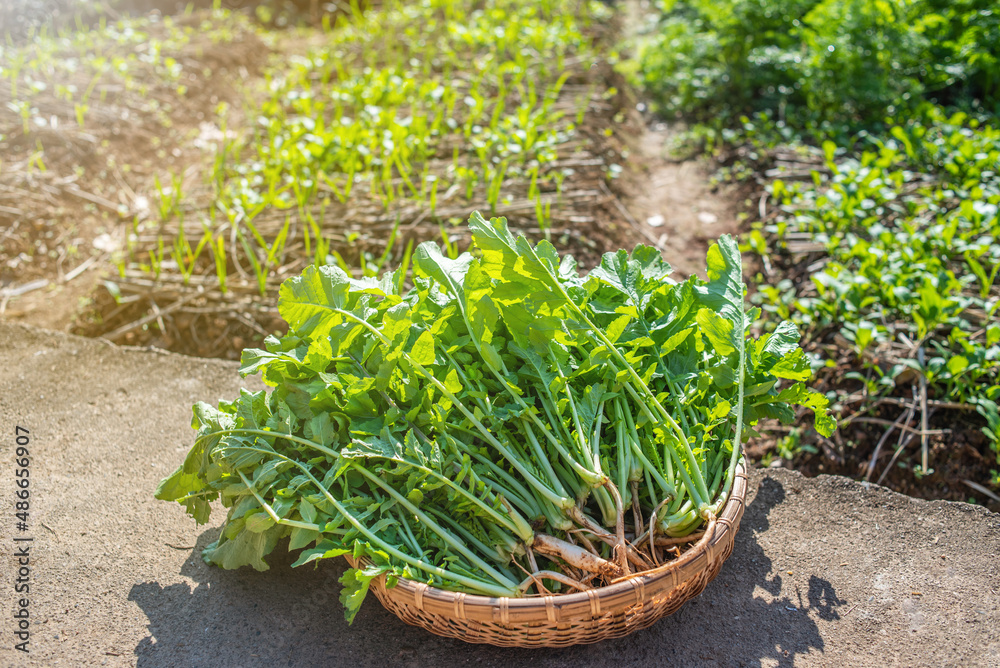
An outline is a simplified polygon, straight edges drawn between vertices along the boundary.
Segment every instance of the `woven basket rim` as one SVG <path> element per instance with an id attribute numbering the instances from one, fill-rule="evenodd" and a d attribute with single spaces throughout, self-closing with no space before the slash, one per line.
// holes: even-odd
<path id="1" fill-rule="evenodd" d="M 701 538 L 678 558 L 651 569 L 627 576 L 612 584 L 581 592 L 525 597 L 492 597 L 442 589 L 423 583 L 400 577 L 393 589 L 401 593 L 409 593 L 418 601 L 431 597 L 442 604 L 451 605 L 464 616 L 472 609 L 502 610 L 502 617 L 507 617 L 509 612 L 515 609 L 522 614 L 535 610 L 544 614 L 556 600 L 561 607 L 573 607 L 579 604 L 594 608 L 595 600 L 646 591 L 647 587 L 677 573 L 689 563 L 705 555 L 712 546 L 725 539 L 726 534 L 736 530 L 744 508 L 747 489 L 747 469 L 745 456 L 741 456 L 736 468 L 730 496 L 716 520 L 710 524 Z"/>

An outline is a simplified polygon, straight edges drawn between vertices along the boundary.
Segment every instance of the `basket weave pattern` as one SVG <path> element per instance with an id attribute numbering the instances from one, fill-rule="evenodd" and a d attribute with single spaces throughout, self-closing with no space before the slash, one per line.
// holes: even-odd
<path id="1" fill-rule="evenodd" d="M 421 627 L 433 633 L 474 643 L 524 647 L 553 647 L 590 643 L 623 636 L 649 626 L 659 619 L 675 612 L 688 600 L 698 595 L 719 572 L 723 563 L 732 553 L 735 536 L 744 511 L 747 483 L 745 463 L 741 461 L 737 469 L 731 495 L 718 519 L 708 527 L 703 537 L 678 558 L 653 569 L 604 587 L 576 593 L 524 598 L 488 597 L 447 591 L 401 578 L 395 587 L 386 589 L 384 575 L 372 582 L 372 589 L 385 607 L 407 623 Z"/>

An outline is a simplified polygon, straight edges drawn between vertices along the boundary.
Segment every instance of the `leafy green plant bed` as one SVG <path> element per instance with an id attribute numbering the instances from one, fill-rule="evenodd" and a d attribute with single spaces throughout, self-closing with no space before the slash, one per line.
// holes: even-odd
<path id="1" fill-rule="evenodd" d="M 996 75 L 1000 52 L 1000 19 L 992 0 L 886 0 L 880 3 L 863 0 L 662 0 L 660 20 L 641 45 L 637 73 L 661 113 L 702 123 L 718 130 L 736 125 L 740 116 L 762 113 L 793 131 L 818 139 L 848 140 L 857 130 L 885 130 L 885 115 L 909 115 L 927 102 L 995 113 L 1000 107 L 1000 79 Z"/>
<path id="2" fill-rule="evenodd" d="M 868 459 L 851 458 L 858 474 L 877 481 L 889 480 L 910 490 L 924 483 L 950 496 L 992 498 L 976 486 L 997 487 L 1000 458 L 1000 287 L 996 278 L 1000 270 L 1000 186 L 995 168 L 1000 158 L 1000 132 L 957 115 L 891 126 L 887 139 L 871 141 L 847 152 L 825 143 L 822 157 L 816 151 L 801 154 L 796 174 L 810 164 L 809 178 L 772 179 L 761 207 L 765 217 L 749 235 L 749 246 L 761 253 L 764 272 L 757 299 L 766 312 L 796 321 L 830 361 L 820 376 L 836 391 L 842 426 L 864 425 L 853 441 Z"/>
<path id="3" fill-rule="evenodd" d="M 667 2 L 656 29 L 643 46 L 638 67 L 661 111 L 694 121 L 690 138 L 712 147 L 723 166 L 722 177 L 756 182 L 759 190 L 747 215 L 753 222 L 742 243 L 758 256 L 755 300 L 765 311 L 764 329 L 789 318 L 803 329 L 805 346 L 816 358 L 819 383 L 831 400 L 841 428 L 831 441 L 801 427 L 749 447 L 768 464 L 783 459 L 808 473 L 835 472 L 884 483 L 915 495 L 995 503 L 1000 508 L 1000 280 L 1000 188 L 996 169 L 1000 156 L 1000 138 L 994 113 L 999 96 L 992 67 L 1000 53 L 994 15 L 984 3 L 745 2 L 736 0 L 721 3 Z"/>
<path id="4" fill-rule="evenodd" d="M 200 522 L 208 521 L 211 501 L 220 498 L 229 511 L 219 539 L 204 551 L 206 561 L 228 568 L 267 568 L 265 558 L 285 536 L 291 550 L 302 550 L 294 566 L 348 554 L 370 565 L 346 571 L 342 599 L 352 620 L 374 576 L 414 579 L 452 590 L 504 597 L 589 589 L 673 558 L 679 544 L 720 511 L 731 490 L 742 444 L 762 417 L 794 420 L 793 404 L 814 410 L 816 430 L 829 436 L 835 422 L 826 414 L 827 399 L 802 384 L 812 374 L 793 325 L 786 323 L 757 339 L 749 337 L 740 254 L 735 240 L 725 236 L 707 252 L 707 278 L 674 282 L 659 252 L 646 246 L 605 254 L 599 266 L 582 277 L 572 256 L 560 256 L 550 243 L 512 236 L 503 217 L 486 220 L 477 213 L 469 221 L 474 249 L 451 260 L 432 241 L 420 245 L 414 255 L 414 288 L 405 291 L 406 268 L 375 278 L 355 279 L 336 266 L 310 267 L 281 286 L 279 310 L 289 325 L 289 334 L 243 354 L 241 374 L 259 373 L 272 389 L 193 409 L 198 436 L 182 467 L 160 484 L 156 497 L 181 503 Z"/>

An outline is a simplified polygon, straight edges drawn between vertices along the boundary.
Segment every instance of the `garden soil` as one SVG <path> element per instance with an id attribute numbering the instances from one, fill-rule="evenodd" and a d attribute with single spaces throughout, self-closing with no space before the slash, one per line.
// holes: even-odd
<path id="1" fill-rule="evenodd" d="M 372 598 L 348 627 L 338 600 L 342 565 L 332 560 L 314 568 L 290 569 L 287 555 L 272 556 L 270 572 L 226 571 L 204 565 L 199 551 L 216 537 L 223 514 L 216 512 L 207 526 L 197 526 L 178 505 L 154 500 L 156 483 L 180 462 L 191 441 L 190 404 L 235 396 L 242 382 L 233 363 L 131 348 L 0 322 L 0 494 L 12 499 L 15 426 L 30 430 L 31 505 L 28 531 L 16 532 L 13 505 L 3 503 L 0 527 L 3 561 L 0 611 L 0 665 L 7 666 L 377 666 L 642 666 L 1000 666 L 1000 516 L 968 504 L 914 499 L 831 475 L 808 479 L 787 470 L 756 471 L 751 477 L 751 495 L 731 559 L 703 594 L 649 629 L 597 645 L 534 651 L 475 646 L 436 637 L 396 620 Z M 14 537 L 31 537 L 29 594 L 30 653 L 14 651 Z"/>

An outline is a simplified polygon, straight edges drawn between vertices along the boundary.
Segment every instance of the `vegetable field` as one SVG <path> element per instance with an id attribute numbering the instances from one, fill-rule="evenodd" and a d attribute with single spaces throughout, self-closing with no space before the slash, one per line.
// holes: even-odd
<path id="1" fill-rule="evenodd" d="M 526 574 L 505 559 L 539 533 L 561 540 L 580 528 L 566 501 L 612 538 L 584 550 L 620 571 L 631 568 L 621 536 L 653 538 L 643 564 L 662 558 L 648 520 L 654 514 L 663 540 L 684 537 L 723 498 L 739 440 L 756 463 L 880 482 L 907 494 L 1000 506 L 1000 105 L 998 15 L 990 2 L 755 0 L 633 2 L 391 0 L 367 3 L 106 3 L 97 9 L 69 3 L 58 17 L 23 11 L 10 21 L 0 60 L 0 317 L 197 356 L 235 359 L 279 389 L 202 411 L 204 457 L 247 479 L 226 489 L 199 467 L 164 493 L 203 517 L 202 499 L 219 494 L 231 513 L 215 561 L 259 564 L 280 535 L 325 554 L 348 548 L 354 536 L 344 523 L 321 537 L 313 512 L 358 520 L 376 500 L 394 517 L 410 504 L 426 518 L 407 535 L 371 534 L 372 555 L 394 540 L 421 564 L 454 557 L 461 577 L 485 564 L 496 571 L 489 586 L 520 587 Z M 667 275 L 678 235 L 669 210 L 636 213 L 636 195 L 685 184 L 651 179 L 662 166 L 710 168 L 726 207 L 690 206 L 699 241 L 676 265 L 699 268 L 695 277 Z M 336 512 L 301 481 L 319 445 L 350 461 L 351 473 L 322 465 L 356 501 Z M 309 283 L 369 324 L 358 330 L 296 310 Z M 748 287 L 739 323 L 710 296 L 722 254 L 730 284 Z M 317 400 L 321 372 L 365 386 L 371 403 L 343 393 Z M 294 442 L 232 434 L 212 441 L 211 429 L 247 429 L 279 420 Z M 594 573 L 534 567 L 518 552 L 518 566 L 561 574 L 537 586 L 572 588 Z M 335 404 L 346 422 L 322 424 L 295 402 Z M 265 494 L 245 447 L 277 459 Z M 513 257 L 491 248 L 487 230 L 502 216 Z M 403 503 L 364 475 L 377 470 L 400 483 Z M 319 326 L 343 336 L 320 353 L 309 347 Z M 474 498 L 439 479 L 461 471 Z M 475 522 L 447 515 L 448 502 L 466 506 Z M 522 273 L 531 253 L 552 275 Z M 396 351 L 392 360 L 371 357 L 375 341 Z M 371 558 L 397 575 L 413 571 Z M 723 221 L 705 211 L 739 211 Z M 507 552 L 484 551 L 496 537 Z M 497 312 L 477 311 L 487 296 Z"/>
<path id="2" fill-rule="evenodd" d="M 997 60 L 1000 55 L 996 13 L 989 2 L 737 2 L 666 2 L 656 26 L 645 37 L 637 73 L 663 114 L 685 117 L 691 124 L 690 143 L 711 149 L 721 164 L 720 177 L 744 180 L 750 192 L 744 248 L 758 257 L 756 301 L 767 315 L 764 326 L 788 317 L 801 327 L 841 427 L 831 441 L 797 428 L 758 450 L 766 462 L 785 460 L 810 472 L 837 472 L 887 484 L 907 493 L 997 504 L 1000 469 L 1000 215 Z"/>
<path id="3" fill-rule="evenodd" d="M 75 138 L 100 129 L 104 113 L 141 116 L 145 136 L 128 138 L 167 159 L 166 169 L 149 169 L 141 186 L 118 188 L 119 202 L 107 202 L 110 194 L 77 188 L 103 210 L 115 272 L 94 295 L 91 315 L 78 323 L 79 331 L 129 343 L 147 342 L 200 355 L 238 357 L 243 343 L 258 341 L 281 326 L 274 304 L 279 282 L 310 264 L 330 264 L 373 277 L 392 263 L 407 262 L 416 242 L 439 239 L 453 256 L 469 243 L 460 226 L 473 209 L 506 216 L 516 227 L 590 259 L 631 239 L 631 232 L 616 205 L 615 182 L 625 158 L 615 129 L 626 121 L 623 94 L 614 87 L 612 32 L 604 23 L 611 15 L 598 4 L 570 12 L 570 2 L 490 2 L 471 10 L 461 2 L 390 3 L 326 15 L 318 28 L 275 33 L 228 11 L 194 12 L 155 23 L 134 21 L 13 47 L 7 57 L 18 66 L 6 71 L 12 96 L 9 134 L 26 147 L 22 173 L 51 174 L 52 152 L 38 126 L 48 128 L 52 113 L 61 132 Z M 182 57 L 206 48 L 228 63 L 227 89 L 208 96 L 217 81 L 205 64 Z M 119 155 L 109 155 L 97 174 L 83 165 L 74 166 L 83 180 L 96 175 L 103 183 L 134 171 Z M 186 104 L 198 104 L 195 123 L 189 113 L 178 123 L 177 110 Z M 54 90 L 61 96 L 57 108 L 40 106 Z M 246 63 L 232 53 L 234 42 L 250 55 Z M 153 101 L 131 107 L 128 92 Z M 162 134 L 174 135 L 175 147 L 162 142 Z"/>

